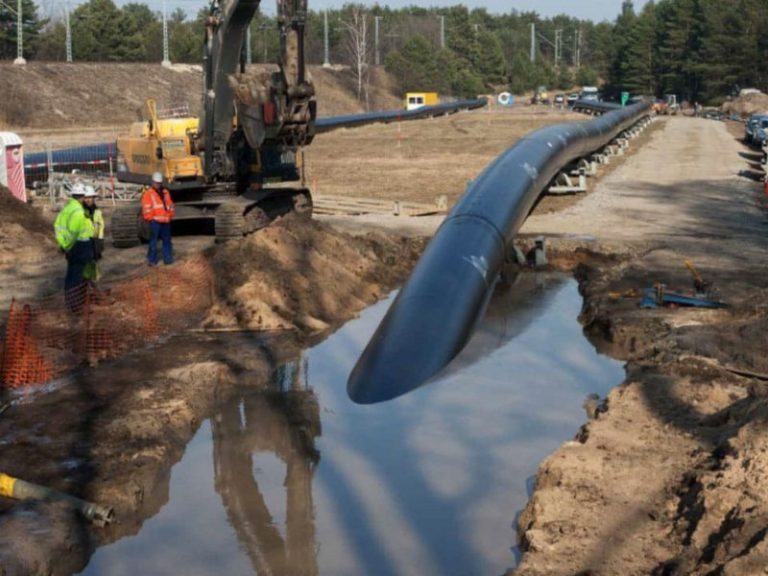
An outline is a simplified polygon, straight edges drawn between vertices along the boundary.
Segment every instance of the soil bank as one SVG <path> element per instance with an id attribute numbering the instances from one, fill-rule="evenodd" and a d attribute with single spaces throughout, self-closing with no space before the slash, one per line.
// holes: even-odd
<path id="1" fill-rule="evenodd" d="M 423 241 L 375 234 L 355 238 L 313 221 L 290 215 L 250 238 L 218 246 L 210 246 L 203 252 L 218 271 L 214 282 L 215 304 L 203 321 L 214 332 L 168 338 L 109 363 L 80 370 L 44 389 L 4 395 L 0 405 L 10 404 L 0 418 L 0 471 L 115 508 L 117 523 L 104 529 L 91 527 L 79 515 L 60 505 L 47 503 L 21 503 L 0 497 L 0 575 L 67 574 L 82 569 L 97 546 L 137 532 L 145 519 L 154 515 L 168 498 L 168 476 L 202 421 L 210 415 L 215 399 L 225 399 L 241 385 L 267 389 L 274 369 L 293 352 L 322 338 L 403 281 L 423 248 Z M 140 249 L 125 251 L 121 258 L 132 256 L 141 262 Z M 35 277 L 26 282 L 34 288 Z"/>
<path id="2" fill-rule="evenodd" d="M 768 565 L 768 503 L 763 486 L 768 465 L 766 328 L 768 324 L 768 250 L 764 197 L 756 182 L 740 175 L 745 163 L 744 150 L 722 123 L 701 119 L 670 117 L 633 159 L 607 176 L 592 194 L 558 214 L 534 215 L 525 223 L 522 233 L 551 235 L 553 248 L 575 267 L 585 299 L 582 317 L 587 332 L 606 344 L 605 351 L 626 360 L 627 379 L 611 392 L 576 437 L 541 464 L 531 500 L 518 521 L 524 556 L 516 575 L 592 574 L 758 574 Z M 683 262 L 690 259 L 713 288 L 713 296 L 729 303 L 727 310 L 676 308 L 640 309 L 634 292 L 664 282 L 668 290 L 691 294 L 692 279 Z M 567 240 L 568 236 L 593 237 L 593 241 Z"/>

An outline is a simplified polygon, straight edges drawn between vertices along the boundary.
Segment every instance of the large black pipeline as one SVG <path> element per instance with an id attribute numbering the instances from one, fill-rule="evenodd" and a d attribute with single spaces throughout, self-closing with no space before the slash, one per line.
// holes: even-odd
<path id="1" fill-rule="evenodd" d="M 561 168 L 573 161 L 593 153 L 648 114 L 649 104 L 639 103 L 606 113 L 599 118 L 586 122 L 553 125 L 534 132 L 515 144 L 490 164 L 472 184 L 440 226 L 408 280 L 401 290 L 349 376 L 347 392 L 353 401 L 363 404 L 375 403 L 395 398 L 424 384 L 450 362 L 465 345 L 488 303 L 505 258 L 506 250 L 542 192 Z"/>
<path id="2" fill-rule="evenodd" d="M 572 105 L 574 111 L 587 112 L 595 114 L 601 114 L 621 108 L 621 105 L 616 103 L 606 102 L 591 100 L 578 100 Z"/>

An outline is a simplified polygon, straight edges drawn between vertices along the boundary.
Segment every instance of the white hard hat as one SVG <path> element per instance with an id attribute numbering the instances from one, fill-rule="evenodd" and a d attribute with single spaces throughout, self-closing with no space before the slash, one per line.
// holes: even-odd
<path id="1" fill-rule="evenodd" d="M 159 172 L 155 172 L 152 176 L 152 182 L 158 183 L 162 183 L 163 181 L 163 177 L 161 173 Z"/>
<path id="2" fill-rule="evenodd" d="M 85 191 L 84 196 L 87 198 L 92 197 L 96 197 L 97 195 L 93 187 L 94 186 L 86 185 L 85 187 Z"/>
<path id="3" fill-rule="evenodd" d="M 77 182 L 72 187 L 70 191 L 70 195 L 73 196 L 82 196 L 86 195 L 86 190 L 85 186 L 81 183 Z"/>

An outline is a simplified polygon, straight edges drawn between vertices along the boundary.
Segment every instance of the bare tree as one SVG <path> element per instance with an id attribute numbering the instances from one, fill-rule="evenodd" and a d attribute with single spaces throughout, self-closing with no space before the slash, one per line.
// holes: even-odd
<path id="1" fill-rule="evenodd" d="M 356 83 L 358 102 L 364 99 L 366 111 L 369 107 L 370 65 L 372 51 L 370 33 L 369 18 L 362 5 L 352 5 L 349 10 L 348 18 L 342 19 L 342 25 L 346 33 L 343 43 L 343 50 L 349 61 Z"/>

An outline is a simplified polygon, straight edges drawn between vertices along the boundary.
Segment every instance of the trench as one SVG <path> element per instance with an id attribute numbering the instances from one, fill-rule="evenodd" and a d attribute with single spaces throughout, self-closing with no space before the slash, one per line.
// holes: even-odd
<path id="1" fill-rule="evenodd" d="M 497 292 L 469 345 L 436 380 L 400 398 L 377 405 L 359 406 L 348 400 L 345 384 L 348 374 L 395 295 L 369 308 L 328 338 L 275 370 L 272 392 L 249 390 L 246 373 L 235 397 L 220 403 L 198 430 L 180 462 L 171 470 L 169 502 L 135 534 L 96 550 L 82 574 L 330 574 L 499 574 L 515 566 L 519 558 L 515 519 L 528 500 L 538 464 L 565 441 L 572 438 L 586 418 L 582 403 L 589 392 L 604 395 L 624 378 L 623 364 L 599 354 L 585 337 L 577 319 L 582 302 L 576 281 L 564 273 L 527 273 L 510 289 Z"/>

